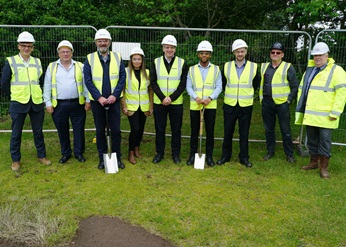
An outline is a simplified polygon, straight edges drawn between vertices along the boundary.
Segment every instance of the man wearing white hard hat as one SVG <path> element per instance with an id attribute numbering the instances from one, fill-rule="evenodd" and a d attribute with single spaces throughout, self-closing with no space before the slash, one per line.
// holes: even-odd
<path id="1" fill-rule="evenodd" d="M 303 170 L 310 170 L 319 168 L 321 178 L 329 179 L 328 165 L 331 154 L 332 130 L 339 127 L 340 116 L 343 112 L 346 101 L 346 74 L 342 67 L 336 65 L 334 59 L 329 57 L 329 48 L 327 44 L 323 42 L 317 42 L 310 54 L 315 58 L 309 61 L 307 70 L 304 74 L 299 87 L 298 94 L 298 101 L 296 109 L 296 113 L 295 124 L 306 125 L 307 141 L 310 157 L 310 161 L 308 165 L 302 167 Z"/>
<path id="2" fill-rule="evenodd" d="M 225 94 L 223 107 L 224 119 L 224 135 L 221 158 L 217 162 L 218 166 L 230 161 L 232 154 L 232 148 L 233 136 L 237 120 L 238 121 L 239 135 L 239 143 L 240 151 L 238 155 L 239 161 L 241 164 L 249 168 L 253 166 L 249 159 L 249 132 L 252 115 L 254 98 L 254 91 L 258 88 L 260 80 L 260 75 L 257 71 L 257 64 L 247 60 L 246 58 L 248 46 L 245 41 L 241 39 L 236 39 L 232 45 L 232 52 L 235 56 L 235 60 L 225 63 L 224 68 L 225 90 Z"/>
<path id="3" fill-rule="evenodd" d="M 215 165 L 213 158 L 214 140 L 214 132 L 217 104 L 217 99 L 222 90 L 222 78 L 219 66 L 215 65 L 210 62 L 213 50 L 211 43 L 205 40 L 200 42 L 197 48 L 197 55 L 199 59 L 199 63 L 189 68 L 187 79 L 186 90 L 190 97 L 190 123 L 191 127 L 190 148 L 190 156 L 187 161 L 187 165 L 194 165 L 195 154 L 198 149 L 198 136 L 200 128 L 200 114 L 202 114 L 200 110 L 204 108 L 204 118 L 206 134 L 206 162 L 210 167 Z"/>
<path id="4" fill-rule="evenodd" d="M 103 154 L 107 154 L 107 142 L 105 133 L 105 129 L 107 125 L 106 119 L 106 110 L 108 111 L 109 119 L 108 124 L 111 130 L 112 152 L 115 152 L 118 160 L 118 167 L 124 170 L 125 166 L 121 160 L 121 143 L 120 120 L 120 96 L 125 84 L 126 76 L 125 67 L 120 53 L 110 51 L 109 49 L 112 39 L 109 32 L 105 29 L 99 29 L 95 35 L 95 43 L 97 48 L 96 52 L 87 55 L 83 70 L 85 84 L 89 92 L 89 96 L 96 129 L 96 143 L 98 151 L 99 160 L 98 169 L 105 169 L 104 165 Z"/>
<path id="5" fill-rule="evenodd" d="M 163 159 L 165 150 L 165 137 L 167 121 L 167 115 L 169 115 L 172 136 L 171 141 L 172 158 L 174 163 L 177 164 L 181 162 L 180 158 L 181 140 L 181 132 L 183 112 L 183 93 L 186 87 L 186 79 L 188 68 L 183 58 L 175 56 L 177 41 L 173 35 L 166 35 L 163 39 L 161 43 L 163 51 L 163 56 L 156 58 L 152 64 L 150 71 L 150 81 L 152 89 L 154 93 L 154 113 L 156 136 L 156 155 L 153 160 L 153 163 L 158 163 Z"/>
<path id="6" fill-rule="evenodd" d="M 86 118 L 86 111 L 90 110 L 90 101 L 88 97 L 88 92 L 83 82 L 83 64 L 72 59 L 74 50 L 73 46 L 68 40 L 63 40 L 58 45 L 57 50 L 59 58 L 58 60 L 50 63 L 45 73 L 44 86 L 44 91 L 43 95 L 47 113 L 52 114 L 53 120 L 58 132 L 62 156 L 58 163 L 66 163 L 71 157 L 72 152 L 69 133 L 70 126 L 69 122 L 71 121 L 73 132 L 74 142 L 73 146 L 74 148 L 73 152 L 76 159 L 80 162 L 85 162 L 85 157 L 83 156 L 85 149 L 85 139 L 84 130 Z"/>
<path id="7" fill-rule="evenodd" d="M 126 69 L 126 83 L 121 100 L 122 109 L 123 113 L 127 116 L 129 121 L 131 130 L 129 136 L 129 150 L 128 161 L 133 164 L 137 164 L 136 158 L 143 158 L 139 151 L 139 147 L 142 140 L 146 120 L 147 116 L 152 115 L 153 111 L 152 91 L 150 87 L 149 78 L 149 70 L 146 69 L 144 58 L 144 53 L 142 49 L 137 46 L 130 51 L 130 59 L 128 67 Z"/>
<path id="8" fill-rule="evenodd" d="M 26 31 L 24 31 L 18 35 L 18 44 L 19 54 L 12 57 L 8 57 L 3 68 L 1 82 L 2 89 L 6 94 L 10 94 L 10 98 L 11 100 L 9 110 L 12 121 L 12 129 L 10 145 L 10 150 L 12 161 L 12 170 L 17 172 L 20 168 L 21 152 L 20 152 L 22 132 L 25 119 L 28 113 L 29 114 L 34 137 L 34 141 L 39 162 L 45 165 L 51 165 L 51 163 L 46 157 L 46 151 L 42 129 L 43 127 L 44 113 L 44 109 L 42 97 L 42 91 L 40 85 L 40 80 L 42 73 L 42 67 L 40 59 L 31 56 L 31 54 L 34 49 L 35 40 L 32 34 Z"/>

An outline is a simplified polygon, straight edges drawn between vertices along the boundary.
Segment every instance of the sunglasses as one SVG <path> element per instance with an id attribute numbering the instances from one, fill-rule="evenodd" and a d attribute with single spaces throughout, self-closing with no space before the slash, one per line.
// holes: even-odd
<path id="1" fill-rule="evenodd" d="M 281 52 L 279 52 L 271 51 L 271 54 L 275 55 L 279 55 L 283 53 Z"/>

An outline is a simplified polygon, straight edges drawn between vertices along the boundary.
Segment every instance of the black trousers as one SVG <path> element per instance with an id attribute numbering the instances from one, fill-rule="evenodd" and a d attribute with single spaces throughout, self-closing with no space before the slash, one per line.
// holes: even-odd
<path id="1" fill-rule="evenodd" d="M 85 150 L 85 137 L 84 130 L 86 118 L 86 113 L 83 105 L 79 104 L 78 99 L 70 101 L 68 100 L 58 100 L 58 104 L 54 109 L 52 116 L 54 123 L 57 129 L 61 148 L 61 154 L 65 156 L 71 155 L 72 151 L 70 143 L 70 138 L 69 131 L 70 125 L 69 121 L 71 121 L 73 132 L 74 142 L 73 140 L 74 154 L 77 155 L 82 155 Z"/>
<path id="2" fill-rule="evenodd" d="M 42 106 L 42 110 L 34 111 L 31 107 L 28 112 L 23 113 L 13 112 L 9 112 L 12 120 L 12 130 L 10 144 L 10 149 L 11 157 L 13 162 L 21 160 L 21 152 L 20 152 L 22 136 L 22 132 L 26 116 L 29 114 L 31 125 L 33 132 L 34 138 L 34 142 L 37 152 L 38 158 L 42 158 L 46 157 L 46 151 L 42 129 L 43 129 L 44 112 L 44 108 Z"/>
<path id="3" fill-rule="evenodd" d="M 96 130 L 96 142 L 98 151 L 99 159 L 103 161 L 103 154 L 107 154 L 107 145 L 106 134 L 105 130 L 107 125 L 106 118 L 106 111 L 104 107 L 97 101 L 91 101 L 91 107 L 93 114 L 94 118 L 94 122 Z M 116 152 L 117 159 L 121 159 L 121 143 L 120 120 L 120 104 L 118 100 L 113 104 L 109 105 L 110 107 L 108 111 L 109 120 L 108 123 L 110 128 L 111 134 L 111 138 L 112 152 Z"/>
<path id="4" fill-rule="evenodd" d="M 142 140 L 145 125 L 146 121 L 146 117 L 144 113 L 139 107 L 138 109 L 132 116 L 128 116 L 128 119 L 130 124 L 131 132 L 130 130 L 129 141 L 129 151 L 133 151 L 134 149 L 134 147 L 139 147 Z"/>
<path id="5" fill-rule="evenodd" d="M 244 107 L 240 107 L 239 104 L 232 106 L 225 104 L 223 105 L 224 121 L 224 137 L 222 149 L 222 155 L 227 159 L 232 157 L 232 141 L 236 123 L 238 120 L 239 132 L 239 139 L 240 151 L 238 155 L 239 160 L 243 161 L 249 159 L 249 140 L 248 142 L 249 136 L 249 132 L 251 120 L 252 116 L 253 106 Z"/>
<path id="6" fill-rule="evenodd" d="M 206 156 L 208 157 L 212 157 L 213 153 L 214 145 L 214 131 L 216 115 L 216 109 L 205 109 L 204 112 L 204 118 L 206 137 Z M 195 155 L 193 154 L 197 153 L 198 147 L 198 140 L 200 128 L 200 111 L 198 110 L 190 110 L 190 119 L 191 129 L 190 150 L 190 155 Z"/>
<path id="7" fill-rule="evenodd" d="M 154 104 L 154 115 L 156 134 L 156 152 L 160 154 L 164 154 L 165 146 L 165 134 L 167 122 L 167 116 L 169 116 L 172 136 L 171 141 L 171 148 L 173 156 L 180 155 L 181 143 L 181 132 L 183 112 L 183 104 L 176 105 L 172 105 L 164 106 L 160 104 Z"/>

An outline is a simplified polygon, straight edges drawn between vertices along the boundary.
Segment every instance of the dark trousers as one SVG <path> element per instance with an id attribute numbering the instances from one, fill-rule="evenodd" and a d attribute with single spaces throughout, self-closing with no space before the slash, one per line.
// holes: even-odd
<path id="1" fill-rule="evenodd" d="M 98 151 L 99 159 L 103 161 L 103 154 L 107 154 L 107 143 L 106 134 L 105 130 L 107 125 L 106 118 L 106 111 L 104 107 L 97 101 L 91 101 L 91 107 L 93 114 L 94 118 L 94 122 L 96 130 L 96 142 Z M 116 152 L 117 159 L 121 159 L 121 143 L 120 120 L 120 104 L 117 99 L 116 103 L 109 105 L 108 116 L 108 123 L 110 128 L 111 134 L 111 138 L 112 152 Z"/>
<path id="2" fill-rule="evenodd" d="M 73 130 L 74 144 L 74 155 L 82 155 L 85 150 L 85 139 L 84 130 L 86 118 L 86 113 L 84 109 L 84 104 L 82 105 L 79 104 L 78 99 L 72 101 L 62 100 L 58 100 L 58 105 L 54 109 L 52 116 L 54 122 L 58 132 L 61 149 L 61 154 L 65 156 L 70 155 L 72 152 L 70 142 L 70 138 L 69 131 L 70 125 L 69 121 L 71 121 L 72 126 Z"/>
<path id="3" fill-rule="evenodd" d="M 181 143 L 181 132 L 183 112 L 183 104 L 175 105 L 164 106 L 160 104 L 154 104 L 154 117 L 156 133 L 156 152 L 160 154 L 164 154 L 165 146 L 165 134 L 167 122 L 167 115 L 169 115 L 172 136 L 171 141 L 171 145 L 172 155 L 180 155 Z"/>
<path id="4" fill-rule="evenodd" d="M 143 135 L 144 131 L 145 121 L 146 123 L 146 117 L 144 113 L 140 108 L 131 116 L 128 116 L 128 119 L 130 124 L 131 132 L 130 130 L 129 141 L 129 151 L 133 151 L 134 149 L 134 147 L 139 147 L 142 140 Z"/>
<path id="5" fill-rule="evenodd" d="M 208 157 L 212 157 L 213 153 L 214 145 L 214 132 L 216 113 L 216 109 L 205 109 L 204 112 L 204 118 L 206 137 L 206 156 Z M 200 128 L 200 111 L 198 110 L 190 110 L 190 119 L 191 129 L 190 150 L 190 155 L 195 155 L 193 154 L 197 153 L 198 147 L 198 140 Z"/>
<path id="6" fill-rule="evenodd" d="M 312 126 L 306 126 L 307 138 L 307 144 L 309 151 L 310 155 L 320 155 L 328 157 L 331 157 L 332 137 L 332 129 L 318 127 Z"/>
<path id="7" fill-rule="evenodd" d="M 276 140 L 275 133 L 276 115 L 279 121 L 280 130 L 282 135 L 283 145 L 286 156 L 293 156 L 293 146 L 291 133 L 290 122 L 290 115 L 289 104 L 286 102 L 282 104 L 276 105 L 273 99 L 264 97 L 262 101 L 262 116 L 265 129 L 266 143 L 268 153 L 274 153 L 275 149 L 275 144 Z"/>
<path id="8" fill-rule="evenodd" d="M 21 161 L 21 153 L 20 151 L 22 135 L 23 126 L 25 121 L 26 115 L 29 114 L 30 119 L 34 137 L 34 142 L 37 152 L 38 158 L 42 158 L 46 157 L 46 152 L 43 133 L 42 130 L 43 126 L 44 114 L 44 108 L 39 111 L 33 111 L 32 108 L 26 113 L 21 113 L 9 112 L 12 120 L 12 131 L 10 145 L 10 150 L 12 161 Z"/>
<path id="9" fill-rule="evenodd" d="M 251 120 L 252 116 L 253 106 L 244 107 L 240 107 L 239 104 L 232 106 L 225 104 L 223 105 L 224 121 L 224 137 L 222 149 L 222 155 L 227 159 L 232 158 L 232 141 L 235 128 L 237 120 L 238 120 L 240 152 L 239 151 L 238 157 L 240 161 L 244 161 L 249 159 L 249 132 Z"/>

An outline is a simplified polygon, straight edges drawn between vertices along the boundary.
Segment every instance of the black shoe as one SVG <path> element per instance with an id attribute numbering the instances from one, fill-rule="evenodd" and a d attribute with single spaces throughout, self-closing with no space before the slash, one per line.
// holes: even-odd
<path id="1" fill-rule="evenodd" d="M 86 160 L 84 156 L 82 155 L 75 155 L 75 158 L 80 162 L 85 162 Z"/>
<path id="2" fill-rule="evenodd" d="M 71 154 L 70 155 L 64 156 L 62 156 L 62 157 L 59 161 L 59 163 L 65 163 L 71 158 Z"/>
<path id="3" fill-rule="evenodd" d="M 163 158 L 164 157 L 163 154 L 159 153 L 158 152 L 154 158 L 153 157 L 152 163 L 156 164 L 160 162 Z"/>
<path id="4" fill-rule="evenodd" d="M 103 170 L 105 168 L 104 165 L 104 161 L 102 160 L 101 159 L 98 165 L 98 169 Z"/>
<path id="5" fill-rule="evenodd" d="M 248 168 L 250 168 L 254 165 L 251 163 L 247 160 L 241 160 L 240 163 Z"/>
<path id="6" fill-rule="evenodd" d="M 187 161 L 187 165 L 190 165 L 188 166 L 193 165 L 194 165 L 195 155 L 190 155 L 189 159 Z"/>
<path id="7" fill-rule="evenodd" d="M 293 156 L 286 156 L 286 161 L 288 161 L 290 163 L 295 163 L 295 160 Z"/>
<path id="8" fill-rule="evenodd" d="M 225 163 L 230 161 L 230 158 L 226 158 L 225 156 L 222 156 L 217 162 L 218 165 L 223 165 Z"/>
<path id="9" fill-rule="evenodd" d="M 125 166 L 120 159 L 117 160 L 118 166 L 118 168 L 123 169 L 125 168 Z"/>
<path id="10" fill-rule="evenodd" d="M 179 164 L 181 161 L 180 157 L 178 156 L 180 155 L 175 155 L 171 157 L 173 158 L 172 159 L 175 164 Z"/>
<path id="11" fill-rule="evenodd" d="M 267 161 L 267 160 L 271 159 L 274 155 L 274 153 L 268 152 L 263 158 L 263 160 Z"/>
<path id="12" fill-rule="evenodd" d="M 208 166 L 215 166 L 215 164 L 212 157 L 211 156 L 207 156 L 209 157 L 206 157 L 206 161 Z"/>

